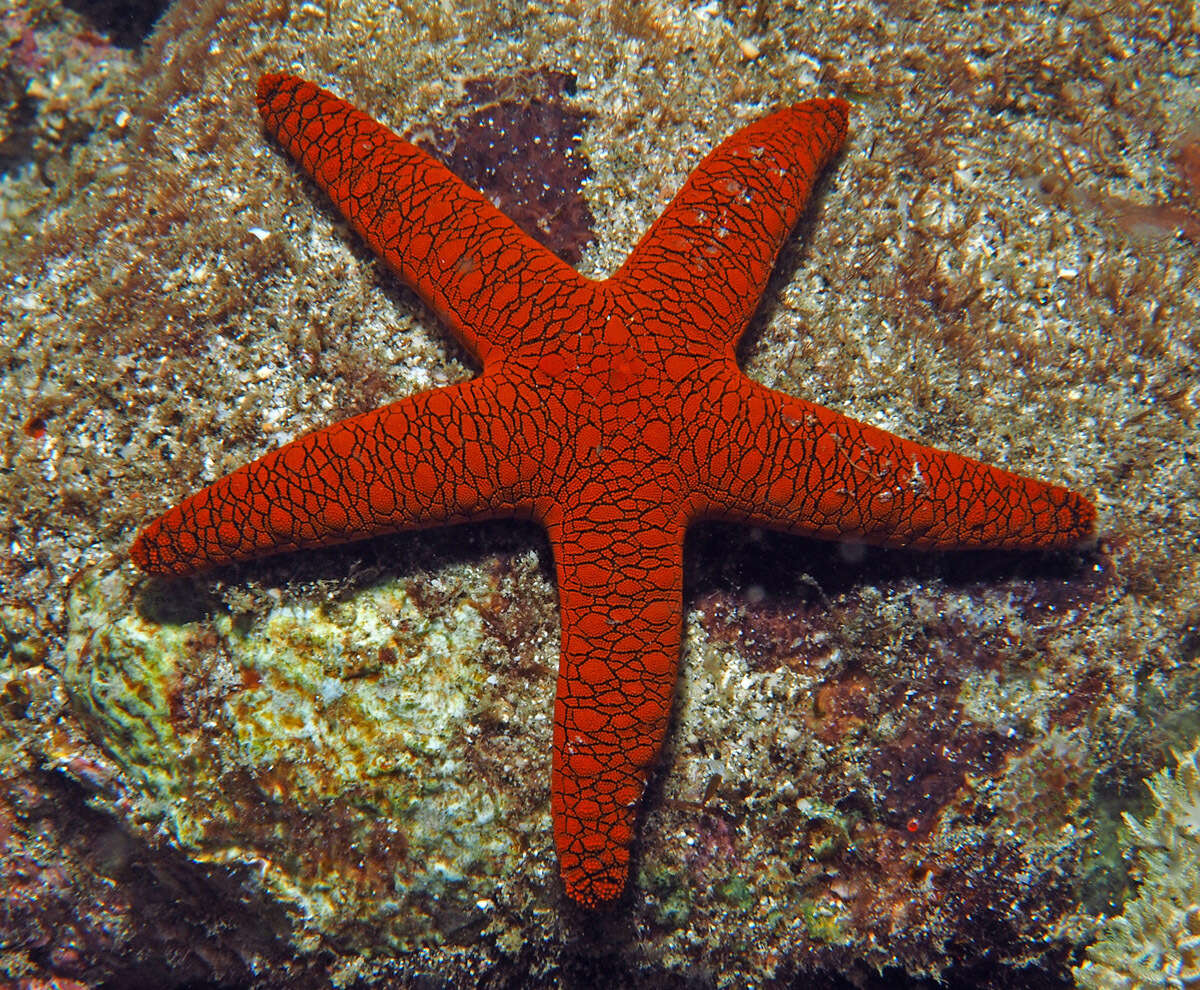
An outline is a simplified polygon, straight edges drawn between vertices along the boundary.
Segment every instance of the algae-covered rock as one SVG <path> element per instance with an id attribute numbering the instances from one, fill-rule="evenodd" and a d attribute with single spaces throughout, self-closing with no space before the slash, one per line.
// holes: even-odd
<path id="1" fill-rule="evenodd" d="M 1085 990 L 1140 990 L 1157 987 L 1184 988 L 1200 987 L 1200 742 L 1189 753 L 1176 754 L 1177 766 L 1173 771 L 1165 768 L 1146 781 L 1156 804 L 1155 812 L 1143 822 L 1126 813 L 1125 820 L 1143 870 L 1143 879 L 1136 898 L 1126 903 L 1123 915 L 1103 920 L 1100 938 L 1087 949 L 1088 961 L 1074 970 L 1077 985 Z"/>
<path id="2" fill-rule="evenodd" d="M 77 581 L 69 605 L 70 638 L 64 683 L 95 738 L 134 784 L 135 817 L 199 861 L 252 864 L 268 892 L 296 909 L 312 930 L 341 940 L 356 930 L 370 931 L 372 943 L 398 949 L 439 942 L 462 928 L 486 925 L 498 878 L 516 871 L 524 816 L 545 817 L 544 800 L 521 803 L 514 790 L 478 773 L 477 726 L 489 703 L 491 671 L 478 650 L 484 635 L 480 614 L 465 586 L 424 610 L 404 581 L 387 581 L 361 591 L 349 603 L 303 601 L 276 605 L 248 619 L 217 610 L 183 621 L 154 621 L 142 613 L 166 607 L 163 597 L 189 593 L 161 585 L 131 602 L 121 573 Z"/>
<path id="3" fill-rule="evenodd" d="M 923 986 L 982 989 L 1068 982 L 1081 918 L 1125 883 L 1111 859 L 1115 805 L 1195 729 L 1200 647 L 1200 457 L 1196 456 L 1197 209 L 1195 4 L 1066 5 L 1051 19 L 1041 3 L 772 5 L 635 3 L 276 4 L 247 0 L 172 4 L 140 48 L 120 54 L 60 0 L 34 0 L 1 24 L 0 124 L 21 145 L 0 171 L 0 447 L 0 985 L 319 987 L 330 985 Z M 697 528 L 689 538 L 681 673 L 669 735 L 638 830 L 630 890 L 610 916 L 576 915 L 561 901 L 547 804 L 558 627 L 553 568 L 539 536 L 512 523 L 369 542 L 162 584 L 120 570 L 137 531 L 180 498 L 306 431 L 477 372 L 445 326 L 393 278 L 260 129 L 253 82 L 265 71 L 293 71 L 345 97 L 397 130 L 498 175 L 485 194 L 512 215 L 526 207 L 537 230 L 595 235 L 578 264 L 593 279 L 613 273 L 709 148 L 774 105 L 841 95 L 853 105 L 850 141 L 783 253 L 737 359 L 755 380 L 901 434 L 1087 492 L 1102 510 L 1098 551 L 1059 559 L 920 555 L 817 544 L 736 528 Z"/>

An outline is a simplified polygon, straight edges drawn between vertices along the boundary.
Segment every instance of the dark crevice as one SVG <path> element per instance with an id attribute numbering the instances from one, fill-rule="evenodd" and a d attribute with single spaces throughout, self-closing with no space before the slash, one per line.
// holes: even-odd
<path id="1" fill-rule="evenodd" d="M 169 0 L 64 0 L 64 6 L 83 17 L 96 32 L 105 35 L 114 46 L 129 49 L 137 49 L 146 40 L 154 26 L 169 4 Z"/>

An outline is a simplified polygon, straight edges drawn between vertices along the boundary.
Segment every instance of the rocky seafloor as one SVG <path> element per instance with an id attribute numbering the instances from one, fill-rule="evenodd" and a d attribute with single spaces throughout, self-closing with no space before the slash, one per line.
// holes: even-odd
<path id="1" fill-rule="evenodd" d="M 1194 4 L 1078 6 L 833 3 L 810 10 L 763 5 L 204 3 L 140 10 L 38 1 L 3 11 L 0 74 L 0 438 L 0 980 L 16 986 L 870 986 L 1047 987 L 1186 984 L 1196 908 L 1154 845 L 1200 843 L 1183 755 L 1200 735 L 1200 378 L 1200 53 Z M 258 73 L 291 70 L 329 87 L 437 154 L 588 276 L 612 271 L 711 145 L 777 103 L 835 93 L 852 102 L 851 138 L 784 253 L 739 356 L 752 377 L 896 432 L 1083 490 L 1101 512 L 1096 547 L 1060 555 L 922 554 L 822 543 L 736 527 L 699 526 L 687 543 L 685 641 L 672 728 L 642 815 L 630 891 L 606 913 L 580 911 L 560 891 L 549 820 L 550 729 L 559 632 L 549 547 L 536 527 L 508 523 L 408 534 L 165 581 L 137 574 L 126 553 L 139 526 L 201 485 L 314 427 L 475 373 L 459 346 L 338 219 L 327 201 L 262 133 L 252 99 Z"/>

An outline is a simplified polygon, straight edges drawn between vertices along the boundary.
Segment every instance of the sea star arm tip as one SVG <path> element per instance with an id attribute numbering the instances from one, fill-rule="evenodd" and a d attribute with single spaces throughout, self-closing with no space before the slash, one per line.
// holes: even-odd
<path id="1" fill-rule="evenodd" d="M 549 527 L 556 563 L 562 626 L 562 644 L 555 714 L 551 798 L 556 843 L 566 894 L 585 906 L 597 906 L 618 896 L 625 884 L 637 810 L 651 768 L 666 734 L 681 642 L 683 521 L 673 527 L 654 525 L 628 511 L 599 528 L 584 517 L 570 515 Z"/>
<path id="2" fill-rule="evenodd" d="M 373 249 L 437 313 L 487 369 L 529 337 L 542 322 L 537 300 L 551 297 L 518 291 L 519 282 L 527 283 L 534 271 L 541 282 L 558 282 L 568 292 L 586 284 L 585 279 L 525 233 L 477 191 L 466 185 L 441 164 L 349 103 L 308 82 L 290 75 L 268 74 L 258 81 L 258 104 L 265 128 L 328 194 L 336 207 Z"/>
<path id="3" fill-rule="evenodd" d="M 929 550 L 968 549 L 1061 550 L 1085 545 L 1094 535 L 1095 508 L 1078 492 L 1021 476 L 953 453 L 918 444 L 796 398 L 764 388 L 732 370 L 728 388 L 745 393 L 740 401 L 709 412 L 705 428 L 697 431 L 714 449 L 701 458 L 700 484 L 706 503 L 701 515 L 756 524 L 822 538 L 858 540 L 882 545 Z"/>
<path id="4" fill-rule="evenodd" d="M 322 546 L 415 527 L 534 514 L 526 490 L 539 465 L 532 457 L 515 452 L 493 426 L 503 414 L 490 380 L 476 379 L 456 386 L 422 393 L 310 433 L 227 475 L 168 511 L 139 534 L 130 550 L 134 561 L 144 572 L 183 575 L 215 565 L 306 547 Z"/>
<path id="5" fill-rule="evenodd" d="M 698 166 L 612 279 L 615 284 L 644 295 L 671 298 L 673 317 L 700 343 L 720 352 L 735 343 L 750 320 L 782 246 L 806 206 L 819 175 L 846 139 L 849 105 L 838 99 L 817 99 L 786 107 L 746 126 L 718 145 Z"/>

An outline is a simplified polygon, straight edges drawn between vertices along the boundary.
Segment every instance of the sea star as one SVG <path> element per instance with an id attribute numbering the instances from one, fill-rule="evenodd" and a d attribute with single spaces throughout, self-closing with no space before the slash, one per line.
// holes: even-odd
<path id="1" fill-rule="evenodd" d="M 812 100 L 782 109 L 738 131 L 706 157 L 619 270 L 604 282 L 581 277 L 441 165 L 349 104 L 299 78 L 271 73 L 258 81 L 258 105 L 267 130 L 308 171 L 369 245 L 437 312 L 483 365 L 479 378 L 416 395 L 313 432 L 235 471 L 173 508 L 138 535 L 130 553 L 148 573 L 183 574 L 221 563 L 405 529 L 502 517 L 534 518 L 547 529 L 556 567 L 563 633 L 553 733 L 552 814 L 561 874 L 568 896 L 588 907 L 615 899 L 625 886 L 637 808 L 666 728 L 680 651 L 683 541 L 688 524 L 700 519 L 732 520 L 817 537 L 927 549 L 1072 547 L 1091 536 L 1095 509 L 1081 495 L 903 439 L 749 380 L 736 366 L 734 350 L 818 175 L 844 141 L 849 107 L 840 99 Z"/>

